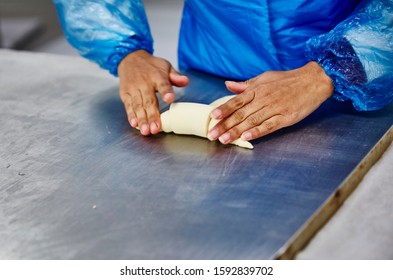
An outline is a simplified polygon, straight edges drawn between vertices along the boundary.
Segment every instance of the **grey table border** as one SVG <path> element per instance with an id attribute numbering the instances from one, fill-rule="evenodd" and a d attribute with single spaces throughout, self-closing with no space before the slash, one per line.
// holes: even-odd
<path id="1" fill-rule="evenodd" d="M 390 128 L 377 143 L 367 154 L 340 185 L 327 199 L 320 207 L 305 223 L 288 241 L 282 248 L 280 248 L 274 258 L 283 260 L 294 259 L 299 252 L 304 249 L 318 231 L 322 229 L 325 224 L 329 221 L 345 201 L 357 187 L 368 172 L 381 157 L 393 141 L 393 125 Z"/>

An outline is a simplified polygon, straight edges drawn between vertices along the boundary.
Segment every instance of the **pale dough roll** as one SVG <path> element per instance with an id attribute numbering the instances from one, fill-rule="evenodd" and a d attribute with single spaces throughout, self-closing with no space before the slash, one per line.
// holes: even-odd
<path id="1" fill-rule="evenodd" d="M 181 103 L 172 103 L 168 111 L 161 114 L 162 131 L 167 132 L 173 132 L 177 134 L 181 134 L 194 135 L 202 137 L 207 137 L 208 128 L 210 120 L 210 112 L 212 111 L 212 107 L 210 105 L 195 103 L 179 102 Z"/>
<path id="2" fill-rule="evenodd" d="M 216 108 L 217 107 L 225 103 L 236 96 L 237 95 L 227 95 L 229 96 L 225 96 L 218 99 L 211 103 L 209 104 L 212 106 Z"/>
<path id="3" fill-rule="evenodd" d="M 162 131 L 168 133 L 173 132 L 177 134 L 195 135 L 206 138 L 209 130 L 216 125 L 219 121 L 210 118 L 210 114 L 213 109 L 233 98 L 234 95 L 230 96 L 226 96 L 215 101 L 209 105 L 198 103 L 188 103 L 186 102 L 172 103 L 169 110 L 161 114 Z M 253 146 L 250 142 L 238 139 L 230 143 L 244 148 L 253 149 Z"/>

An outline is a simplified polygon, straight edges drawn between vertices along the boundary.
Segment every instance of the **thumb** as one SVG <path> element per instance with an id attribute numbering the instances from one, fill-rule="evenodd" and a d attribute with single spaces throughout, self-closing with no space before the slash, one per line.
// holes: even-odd
<path id="1" fill-rule="evenodd" d="M 169 73 L 169 79 L 171 83 L 172 84 L 178 87 L 183 87 L 189 84 L 189 80 L 187 76 L 182 75 L 171 66 Z"/>

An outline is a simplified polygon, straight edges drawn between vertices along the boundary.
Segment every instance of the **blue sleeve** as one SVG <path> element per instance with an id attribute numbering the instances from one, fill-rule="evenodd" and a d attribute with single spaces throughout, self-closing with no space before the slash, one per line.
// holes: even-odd
<path id="1" fill-rule="evenodd" d="M 97 63 L 103 68 L 109 70 L 110 73 L 116 76 L 118 65 L 127 54 L 139 49 L 143 49 L 151 53 L 153 52 L 153 41 L 151 35 L 142 0 L 66 0 L 53 0 L 56 6 L 60 21 L 67 39 L 72 46 L 76 48 L 81 55 L 88 59 Z"/>
<path id="2" fill-rule="evenodd" d="M 311 38 L 307 43 L 305 52 L 307 59 L 315 61 L 321 65 L 332 80 L 335 88 L 334 98 L 341 101 L 351 100 L 355 108 L 360 111 L 378 110 L 393 102 L 393 0 L 363 0 L 352 15 L 338 25 L 328 33 Z"/>

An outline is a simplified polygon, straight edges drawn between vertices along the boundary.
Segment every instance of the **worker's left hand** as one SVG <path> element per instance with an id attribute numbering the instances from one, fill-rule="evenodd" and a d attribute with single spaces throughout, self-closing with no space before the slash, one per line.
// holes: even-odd
<path id="1" fill-rule="evenodd" d="M 239 138 L 249 141 L 263 136 L 273 132 L 281 128 L 292 125 L 300 121 L 317 109 L 320 105 L 332 95 L 334 88 L 331 79 L 327 76 L 322 67 L 315 62 L 309 62 L 304 66 L 295 70 L 285 71 L 268 71 L 252 79 L 245 82 L 233 82 L 227 81 L 226 85 L 229 91 L 238 95 L 219 107 L 212 111 L 211 116 L 215 119 L 221 120 L 218 124 L 209 131 L 208 136 L 209 140 L 219 140 L 222 144 L 227 144 Z"/>

